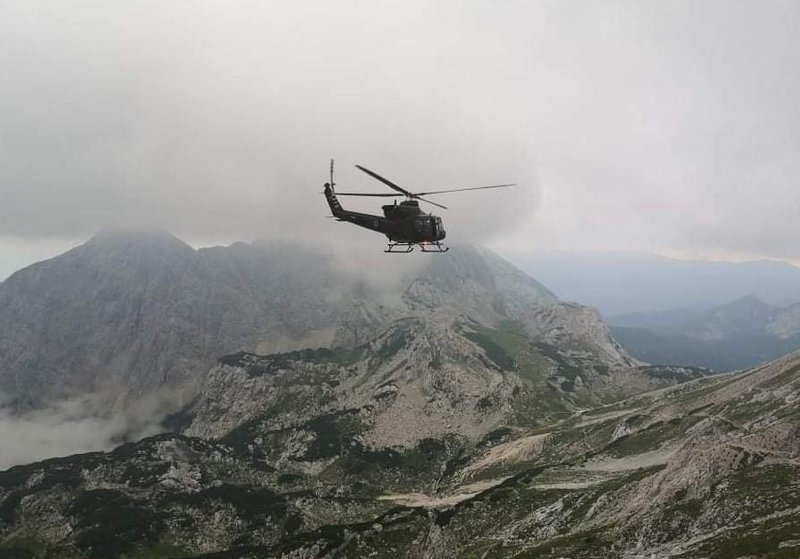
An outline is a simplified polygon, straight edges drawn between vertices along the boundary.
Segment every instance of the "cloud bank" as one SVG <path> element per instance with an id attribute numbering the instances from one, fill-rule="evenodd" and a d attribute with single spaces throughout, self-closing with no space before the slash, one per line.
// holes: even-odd
<path id="1" fill-rule="evenodd" d="M 56 403 L 49 407 L 16 415 L 9 406 L 0 407 L 0 471 L 15 465 L 33 462 L 49 458 L 87 452 L 108 450 L 124 442 L 137 440 L 166 430 L 162 424 L 167 415 L 179 408 L 180 394 L 176 391 L 164 389 L 138 399 L 122 410 L 110 410 L 108 394 L 98 393 Z"/>
<path id="2" fill-rule="evenodd" d="M 800 6 L 796 2 L 727 0 L 652 2 L 574 0 L 526 2 L 318 1 L 111 2 L 88 0 L 66 3 L 37 0 L 0 3 L 0 62 L 10 78 L 0 84 L 0 238 L 84 238 L 103 226 L 123 224 L 165 228 L 187 239 L 248 239 L 272 235 L 307 239 L 340 234 L 323 216 L 328 212 L 319 193 L 330 156 L 339 161 L 341 187 L 379 191 L 383 187 L 352 169 L 359 162 L 414 190 L 515 181 L 521 188 L 441 197 L 450 236 L 490 241 L 510 255 L 541 247 L 658 250 L 678 255 L 800 258 L 797 244 L 800 164 Z M 356 209 L 377 209 L 369 200 L 351 200 Z"/>

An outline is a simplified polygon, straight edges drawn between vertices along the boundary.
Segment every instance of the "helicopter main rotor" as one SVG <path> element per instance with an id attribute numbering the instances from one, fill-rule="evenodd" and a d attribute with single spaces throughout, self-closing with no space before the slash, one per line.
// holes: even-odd
<path id="1" fill-rule="evenodd" d="M 451 189 L 414 193 L 407 190 L 392 182 L 378 174 L 360 165 L 356 165 L 356 168 L 396 191 L 398 193 L 336 193 L 340 196 L 386 197 L 394 197 L 403 196 L 410 200 L 419 200 L 444 209 L 449 209 L 443 205 L 425 198 L 423 196 L 455 192 L 474 190 L 501 188 L 515 186 L 515 183 L 484 186 Z"/>

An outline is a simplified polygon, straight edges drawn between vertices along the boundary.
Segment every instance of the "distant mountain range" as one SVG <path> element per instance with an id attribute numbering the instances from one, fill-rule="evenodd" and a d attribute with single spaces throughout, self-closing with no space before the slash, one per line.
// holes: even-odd
<path id="1" fill-rule="evenodd" d="M 614 337 L 631 355 L 648 362 L 674 365 L 679 364 L 705 367 L 720 371 L 728 371 L 750 367 L 800 349 L 800 305 L 777 306 L 767 304 L 755 296 L 750 295 L 705 311 L 685 309 L 655 312 L 630 313 L 609 317 Z"/>
<path id="2" fill-rule="evenodd" d="M 800 268 L 784 262 L 774 261 L 758 261 L 738 263 L 675 259 L 645 253 L 549 251 L 537 253 L 518 263 L 523 269 L 550 287 L 560 298 L 594 306 L 607 316 L 633 312 L 648 312 L 673 309 L 707 310 L 751 294 L 770 304 L 781 305 L 800 301 Z"/>

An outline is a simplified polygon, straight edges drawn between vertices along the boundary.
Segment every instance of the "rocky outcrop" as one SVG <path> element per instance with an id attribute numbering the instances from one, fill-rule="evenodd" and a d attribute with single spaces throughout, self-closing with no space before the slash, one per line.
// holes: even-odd
<path id="1" fill-rule="evenodd" d="M 57 398 L 107 388 L 136 395 L 165 385 L 174 386 L 198 380 L 218 356 L 243 349 L 273 351 L 330 343 L 344 305 L 347 285 L 324 255 L 273 245 L 243 243 L 197 251 L 170 235 L 159 233 L 106 232 L 63 255 L 17 272 L 0 286 L 0 391 L 24 408 Z"/>

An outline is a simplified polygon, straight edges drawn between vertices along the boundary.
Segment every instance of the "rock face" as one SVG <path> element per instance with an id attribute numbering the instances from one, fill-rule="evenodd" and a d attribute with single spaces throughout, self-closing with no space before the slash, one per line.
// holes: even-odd
<path id="1" fill-rule="evenodd" d="M 253 395 L 267 413 L 248 411 L 227 426 L 215 425 L 227 434 L 213 442 L 181 435 L 162 435 L 101 453 L 49 460 L 0 472 L 0 552 L 11 557 L 223 557 L 230 558 L 405 557 L 434 558 L 505 557 L 594 558 L 607 557 L 797 557 L 800 542 L 800 354 L 743 373 L 706 377 L 611 404 L 548 418 L 549 424 L 526 427 L 523 420 L 475 439 L 432 432 L 412 446 L 380 447 L 377 436 L 368 442 L 370 415 L 357 408 L 322 410 L 338 387 L 322 371 L 354 366 L 358 377 L 359 356 L 327 350 L 266 359 L 243 354 L 227 359 L 218 381 L 239 382 L 244 369 Z M 284 380 L 283 389 L 298 395 L 304 385 L 320 388 L 314 404 L 270 393 L 280 383 L 264 383 L 265 376 Z M 380 410 L 380 399 L 394 391 L 374 385 L 364 390 L 375 396 L 374 410 Z M 232 403 L 221 394 L 217 412 Z M 479 353 L 465 348 L 467 361 Z M 309 413 L 310 420 L 297 422 L 301 413 Z"/>
<path id="2" fill-rule="evenodd" d="M 36 405 L 44 400 L 113 386 L 137 394 L 164 385 L 177 385 L 197 379 L 218 356 L 243 349 L 272 351 L 297 346 L 330 344 L 342 303 L 341 283 L 326 256 L 267 244 L 242 244 L 196 251 L 173 236 L 162 233 L 107 232 L 60 256 L 19 271 L 0 285 L 0 391 L 24 405 Z"/>
<path id="3" fill-rule="evenodd" d="M 396 320 L 443 308 L 488 326 L 503 320 L 520 320 L 528 331 L 545 331 L 551 337 L 581 336 L 578 345 L 622 364 L 629 359 L 614 345 L 602 320 L 591 310 L 561 305 L 548 290 L 488 250 L 460 246 L 445 257 L 429 259 L 428 265 L 401 285 L 391 303 L 352 272 L 340 270 L 329 256 L 302 247 L 270 243 L 238 244 L 195 250 L 168 233 L 109 231 L 62 255 L 19 271 L 0 285 L 0 392 L 22 409 L 36 407 L 50 400 L 107 388 L 114 394 L 135 396 L 163 386 L 177 386 L 200 381 L 219 356 L 244 351 L 265 354 L 307 348 L 357 347 L 381 333 Z"/>
<path id="4" fill-rule="evenodd" d="M 184 433 L 205 438 L 244 437 L 256 443 L 257 451 L 268 452 L 267 462 L 314 472 L 331 456 L 321 456 L 322 461 L 296 460 L 301 445 L 315 439 L 308 426 L 320 419 L 344 414 L 349 418 L 348 437 L 369 448 L 411 449 L 425 439 L 452 439 L 471 445 L 494 430 L 516 426 L 547 425 L 579 408 L 593 406 L 704 374 L 690 369 L 663 375 L 630 359 L 611 338 L 599 315 L 591 309 L 557 301 L 545 288 L 495 256 L 480 249 L 462 249 L 451 258 L 435 260 L 405 291 L 400 305 L 380 318 L 387 321 L 366 344 L 263 356 L 243 352 L 223 358 L 209 374 L 197 400 L 183 413 L 192 419 Z M 273 438 L 276 427 L 305 435 L 294 440 L 290 455 L 273 453 L 284 446 Z"/>

